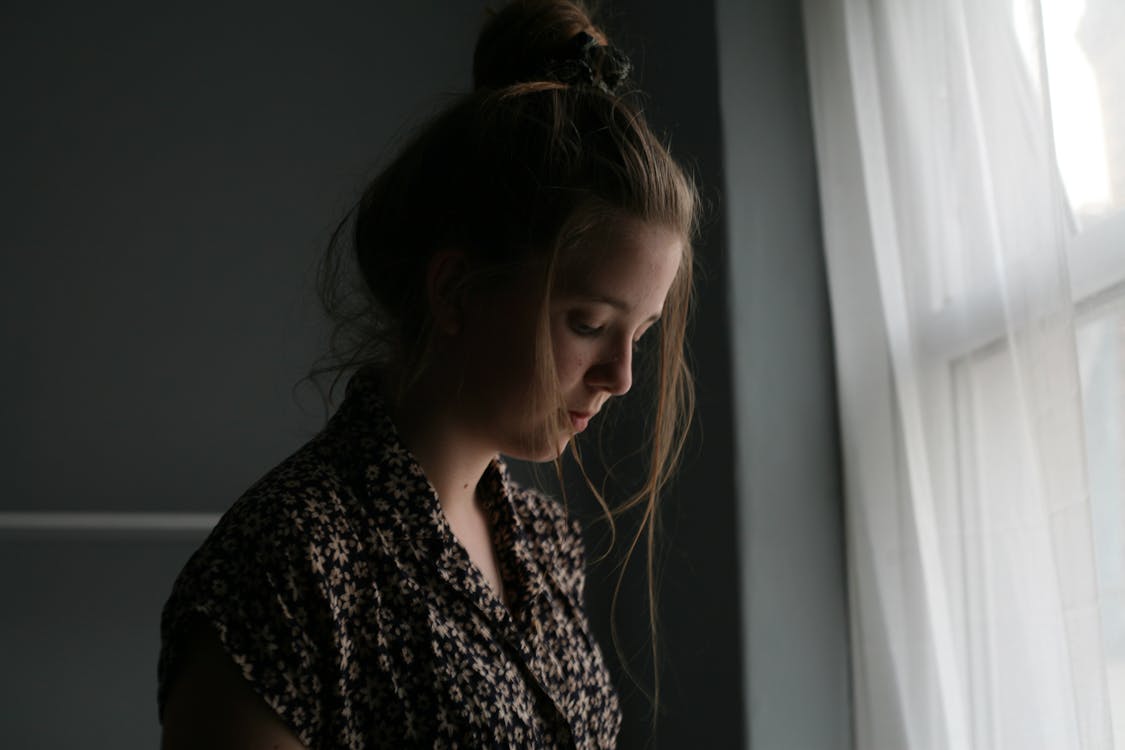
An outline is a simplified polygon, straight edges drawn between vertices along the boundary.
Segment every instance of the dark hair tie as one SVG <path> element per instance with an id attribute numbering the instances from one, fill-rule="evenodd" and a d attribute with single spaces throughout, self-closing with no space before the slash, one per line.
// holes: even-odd
<path id="1" fill-rule="evenodd" d="M 545 67 L 543 75 L 547 79 L 570 85 L 593 85 L 608 94 L 614 94 L 627 79 L 632 69 L 631 62 L 623 52 L 615 47 L 601 44 L 591 35 L 584 31 L 576 34 L 568 41 L 560 58 L 550 60 Z"/>

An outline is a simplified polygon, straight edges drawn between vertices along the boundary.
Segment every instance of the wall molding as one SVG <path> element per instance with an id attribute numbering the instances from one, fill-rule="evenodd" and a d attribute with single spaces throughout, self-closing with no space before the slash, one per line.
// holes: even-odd
<path id="1" fill-rule="evenodd" d="M 108 532 L 188 534 L 194 536 L 209 533 L 221 516 L 217 513 L 135 512 L 83 512 L 54 511 L 50 512 L 0 512 L 0 534 L 17 533 L 52 534 L 56 533 L 75 534 L 99 534 Z"/>

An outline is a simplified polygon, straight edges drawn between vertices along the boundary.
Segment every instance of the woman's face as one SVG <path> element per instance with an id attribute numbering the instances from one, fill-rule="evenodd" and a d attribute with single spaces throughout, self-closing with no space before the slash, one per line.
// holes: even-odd
<path id="1" fill-rule="evenodd" d="M 670 229 L 630 218 L 619 218 L 607 224 L 580 247 L 559 258 L 549 306 L 549 323 L 557 378 L 567 413 L 558 414 L 555 406 L 534 398 L 536 379 L 536 341 L 542 300 L 538 283 L 517 284 L 470 306 L 460 338 L 464 368 L 460 402 L 464 425 L 471 425 L 479 440 L 488 441 L 496 452 L 525 460 L 544 461 L 557 457 L 574 434 L 585 429 L 610 398 L 625 394 L 631 387 L 634 348 L 658 320 L 683 256 L 683 238 Z M 545 445 L 544 436 L 555 433 L 557 438 Z"/>

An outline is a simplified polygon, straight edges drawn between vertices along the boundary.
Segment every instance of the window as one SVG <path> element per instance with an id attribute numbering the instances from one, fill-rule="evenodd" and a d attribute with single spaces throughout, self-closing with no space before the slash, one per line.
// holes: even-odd
<path id="1" fill-rule="evenodd" d="M 1053 133 L 1059 169 L 1071 211 L 1074 232 L 1067 249 L 1074 300 L 1076 304 L 1078 344 L 1098 596 L 1112 720 L 1119 747 L 1125 745 L 1125 47 L 1121 43 L 1125 29 L 1125 6 L 1118 0 L 1042 0 L 1047 77 L 1050 83 Z"/>

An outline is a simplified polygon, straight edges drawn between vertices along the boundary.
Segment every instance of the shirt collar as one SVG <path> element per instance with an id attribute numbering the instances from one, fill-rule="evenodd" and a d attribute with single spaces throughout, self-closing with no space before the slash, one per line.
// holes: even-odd
<path id="1" fill-rule="evenodd" d="M 347 386 L 344 401 L 330 425 L 343 433 L 351 465 L 362 471 L 363 505 L 376 522 L 375 527 L 395 541 L 431 539 L 442 542 L 445 547 L 454 546 L 456 541 L 441 508 L 436 491 L 413 454 L 406 448 L 386 408 L 377 371 L 369 367 L 355 372 Z M 497 549 L 498 558 L 511 553 L 523 594 L 533 599 L 549 594 L 545 580 L 547 573 L 537 561 L 532 545 L 537 532 L 528 526 L 518 506 L 524 493 L 512 480 L 505 461 L 497 455 L 486 469 L 480 484 L 482 501 L 498 538 L 510 532 L 504 549 Z"/>

